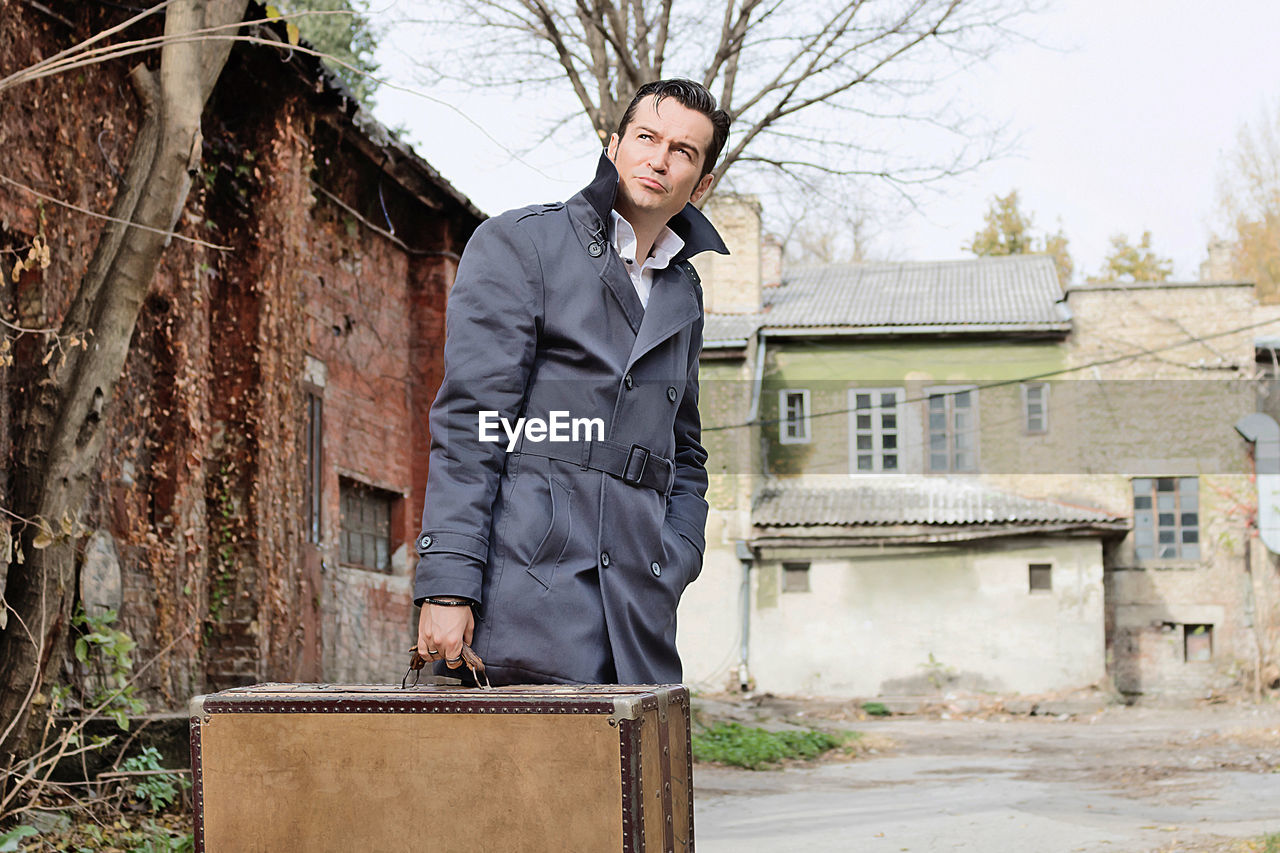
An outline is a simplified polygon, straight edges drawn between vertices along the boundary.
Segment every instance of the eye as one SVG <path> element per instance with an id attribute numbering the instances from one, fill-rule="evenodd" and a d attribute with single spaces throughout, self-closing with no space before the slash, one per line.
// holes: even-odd
<path id="1" fill-rule="evenodd" d="M 637 139 L 649 139 L 652 137 L 647 133 L 642 132 L 637 134 Z"/>
<path id="2" fill-rule="evenodd" d="M 678 153 L 682 154 L 687 158 L 691 157 L 690 153 L 687 149 L 681 148 L 675 148 L 674 150 Z"/>

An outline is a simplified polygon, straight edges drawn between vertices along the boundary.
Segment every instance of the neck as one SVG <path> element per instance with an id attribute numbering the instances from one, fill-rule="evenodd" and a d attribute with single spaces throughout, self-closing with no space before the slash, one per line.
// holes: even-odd
<path id="1" fill-rule="evenodd" d="M 638 215 L 636 211 L 629 211 L 620 205 L 615 208 L 619 215 L 628 222 L 636 236 L 636 257 L 638 262 L 642 263 L 651 253 L 659 235 L 667 223 L 665 219 L 660 221 L 655 218 Z"/>

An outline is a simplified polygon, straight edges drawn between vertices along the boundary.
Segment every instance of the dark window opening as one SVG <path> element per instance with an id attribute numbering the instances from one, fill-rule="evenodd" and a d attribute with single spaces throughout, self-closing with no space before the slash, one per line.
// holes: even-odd
<path id="1" fill-rule="evenodd" d="M 810 563 L 783 563 L 783 592 L 810 592 Z"/>
<path id="2" fill-rule="evenodd" d="M 1212 625 L 1201 625 L 1187 624 L 1184 627 L 1184 653 L 1186 662 L 1195 662 L 1210 661 L 1212 657 Z"/>
<path id="3" fill-rule="evenodd" d="M 341 556 L 344 564 L 372 571 L 390 573 L 392 552 L 391 529 L 392 514 L 399 495 L 351 480 L 344 479 L 340 482 L 341 500 Z"/>
<path id="4" fill-rule="evenodd" d="M 1029 564 L 1029 592 L 1048 592 L 1052 590 L 1052 568 L 1051 564 Z"/>
<path id="5" fill-rule="evenodd" d="M 321 544 L 322 530 L 322 507 L 323 485 L 322 446 L 323 400 L 318 394 L 307 392 L 307 415 L 308 421 L 306 441 L 306 499 L 307 541 L 314 544 Z"/>

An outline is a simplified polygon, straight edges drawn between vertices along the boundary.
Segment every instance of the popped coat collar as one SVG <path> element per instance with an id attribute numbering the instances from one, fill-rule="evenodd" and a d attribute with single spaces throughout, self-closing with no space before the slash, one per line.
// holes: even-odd
<path id="1" fill-rule="evenodd" d="M 729 251 L 712 224 L 694 205 L 687 202 L 683 209 L 669 220 L 667 224 L 684 242 L 684 247 L 670 262 L 674 264 L 705 251 L 712 251 L 727 255 Z M 579 193 L 599 217 L 599 222 L 594 224 L 595 229 L 604 226 L 613 208 L 619 180 L 619 175 L 613 163 L 602 150 L 594 180 Z"/>

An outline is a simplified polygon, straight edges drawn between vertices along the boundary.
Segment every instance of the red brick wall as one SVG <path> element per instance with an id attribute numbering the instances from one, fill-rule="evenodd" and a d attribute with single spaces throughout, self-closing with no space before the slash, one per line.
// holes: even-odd
<path id="1" fill-rule="evenodd" d="M 410 635 L 411 540 L 417 531 L 429 443 L 425 410 L 439 381 L 443 304 L 456 254 L 478 221 L 443 191 L 425 202 L 367 155 L 340 104 L 268 50 L 236 48 L 204 115 L 204 157 L 178 231 L 228 248 L 221 252 L 172 241 L 138 321 L 128 361 L 108 410 L 109 436 L 100 464 L 102 475 L 81 520 L 87 529 L 110 532 L 117 548 L 124 593 L 119 622 L 139 643 L 139 663 L 178 641 L 145 675 L 142 684 L 154 706 L 180 707 L 191 693 L 265 679 L 334 678 L 387 681 L 398 673 Z M 122 63 L 108 63 L 17 89 L 0 121 L 0 141 L 7 155 L 0 171 L 42 191 L 99 212 L 108 209 L 137 129 L 137 107 Z M 49 269 L 0 286 L 0 305 L 7 316 L 56 326 L 91 258 L 102 220 L 71 212 L 0 182 L 0 245 L 6 269 L 39 233 L 52 247 Z M 340 474 L 403 494 L 393 534 L 399 557 L 391 575 L 343 569 L 338 558 Z M 5 68 L 20 67 L 63 48 L 123 13 L 90 3 L 69 13 L 75 30 L 23 4 L 8 4 L 0 21 L 0 60 Z M 305 524 L 306 402 L 304 375 L 308 355 L 324 363 L 324 529 L 319 549 L 307 545 Z M 24 409 L 24 361 L 0 370 L 0 453 L 7 458 Z M 397 237 L 403 246 L 371 230 L 316 188 L 312 181 Z M 28 335 L 18 343 L 28 365 L 44 351 Z M 1 502 L 11 487 L 0 474 Z"/>

